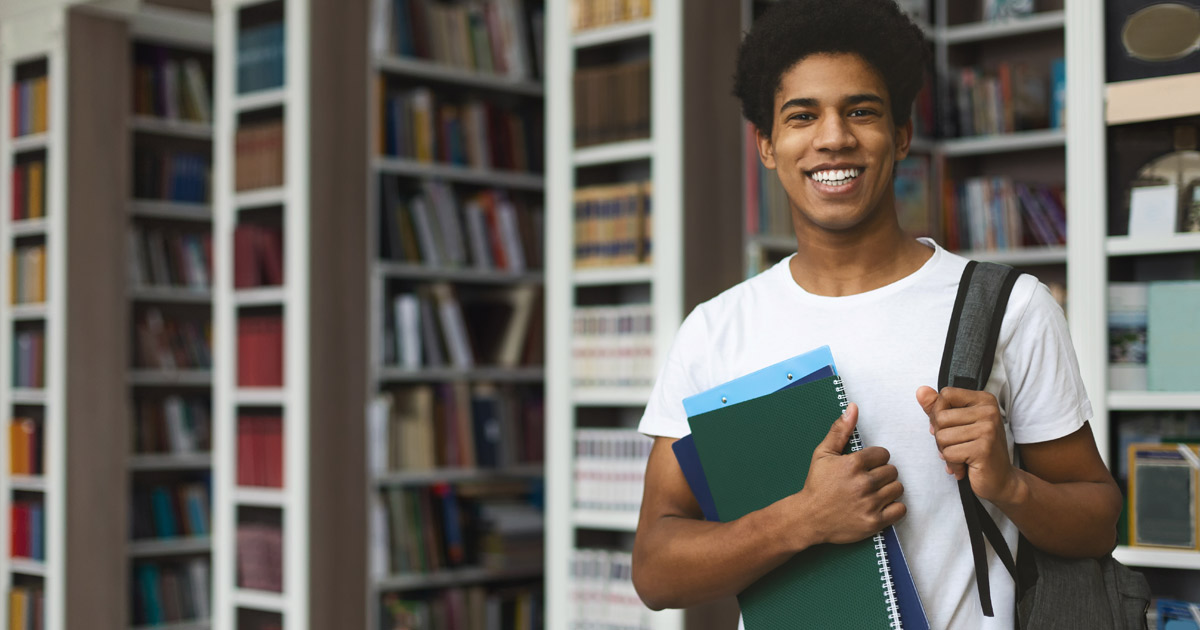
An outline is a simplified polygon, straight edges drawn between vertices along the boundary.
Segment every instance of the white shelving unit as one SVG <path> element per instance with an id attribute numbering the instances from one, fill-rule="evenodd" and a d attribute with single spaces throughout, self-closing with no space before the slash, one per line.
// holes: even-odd
<path id="1" fill-rule="evenodd" d="M 614 550 L 628 551 L 639 519 L 636 511 L 609 512 L 574 508 L 575 434 L 581 418 L 627 426 L 639 416 L 651 394 L 647 387 L 607 388 L 582 387 L 573 385 L 572 326 L 576 305 L 650 302 L 652 311 L 654 364 L 661 367 L 683 317 L 693 306 L 735 283 L 739 277 L 737 248 L 724 246 L 729 234 L 737 234 L 740 217 L 728 211 L 741 192 L 728 177 L 729 156 L 739 155 L 738 116 L 725 79 L 732 71 L 738 39 L 738 5 L 731 3 L 654 0 L 650 19 L 573 32 L 565 3 L 547 3 L 548 114 L 547 233 L 547 628 L 579 628 L 602 620 L 576 619 L 571 597 L 575 586 L 569 564 L 576 548 L 593 547 L 596 537 L 615 542 Z M 645 178 L 647 171 L 652 187 L 652 261 L 638 266 L 574 268 L 574 191 L 600 174 L 603 182 Z M 576 68 L 601 60 L 638 58 L 648 50 L 651 67 L 650 109 L 651 131 L 649 138 L 576 148 L 573 87 Z M 650 614 L 648 623 L 653 630 L 677 630 L 706 627 L 706 620 L 682 610 L 666 610 Z M 707 128 L 720 127 L 723 131 L 701 138 L 683 132 L 692 115 Z"/>

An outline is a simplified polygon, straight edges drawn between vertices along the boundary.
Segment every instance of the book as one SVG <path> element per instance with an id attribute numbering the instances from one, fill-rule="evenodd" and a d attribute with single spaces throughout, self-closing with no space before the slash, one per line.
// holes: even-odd
<path id="1" fill-rule="evenodd" d="M 831 424 L 844 410 L 845 398 L 838 375 L 792 385 L 809 373 L 827 368 L 834 371 L 827 346 L 778 365 L 769 367 L 685 400 L 692 433 L 717 512 L 723 521 L 731 521 L 802 489 L 804 480 L 791 472 L 807 470 L 813 449 L 823 440 Z M 738 595 L 747 628 L 787 627 L 788 618 L 825 619 L 832 610 L 839 610 L 841 626 L 928 628 L 928 624 L 893 528 L 852 545 L 821 545 L 804 551 Z M 856 435 L 848 449 L 861 448 Z M 862 604 L 878 600 L 879 607 Z"/>
<path id="2" fill-rule="evenodd" d="M 1200 391 L 1200 382 L 1195 376 L 1200 370 L 1200 337 L 1197 333 L 1195 313 L 1200 312 L 1200 281 L 1151 282 L 1147 292 L 1147 386 L 1152 391 Z"/>
<path id="3" fill-rule="evenodd" d="M 1147 306 L 1148 283 L 1111 282 L 1108 287 L 1108 321 L 1109 359 L 1108 372 L 1110 389 L 1119 390 L 1146 391 L 1147 387 Z"/>
<path id="4" fill-rule="evenodd" d="M 1197 506 L 1200 499 L 1200 447 L 1174 442 L 1173 444 L 1130 444 L 1129 449 L 1130 475 L 1128 491 L 1129 503 L 1130 541 L 1132 545 L 1164 547 L 1191 550 L 1200 549 L 1200 521 L 1197 517 Z"/>

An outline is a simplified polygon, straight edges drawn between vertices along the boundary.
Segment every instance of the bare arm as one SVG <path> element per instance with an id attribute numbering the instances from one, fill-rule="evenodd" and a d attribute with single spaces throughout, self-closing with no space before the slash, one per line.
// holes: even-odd
<path id="1" fill-rule="evenodd" d="M 924 386 L 918 390 L 917 398 L 930 416 L 931 428 L 949 472 L 960 478 L 968 471 L 972 488 L 979 497 L 989 500 L 1003 511 L 1035 546 L 1047 552 L 1068 557 L 1096 557 L 1110 552 L 1116 543 L 1116 525 L 1121 507 L 1121 493 L 1099 455 L 1088 425 L 1065 437 L 1041 443 L 1018 445 L 1026 471 L 1013 466 L 1008 457 L 1002 421 L 995 397 L 988 393 L 946 387 L 940 393 Z"/>
<path id="2" fill-rule="evenodd" d="M 633 555 L 633 582 L 641 598 L 651 609 L 682 608 L 739 592 L 804 548 L 824 542 L 846 543 L 864 539 L 903 517 L 905 506 L 895 502 L 902 492 L 895 467 L 887 464 L 888 452 L 879 447 L 844 456 L 840 454 L 857 420 L 857 407 L 853 405 L 842 421 L 835 422 L 824 442 L 816 449 L 804 490 L 727 524 L 702 521 L 702 514 L 670 448 L 674 439 L 657 437 L 647 467 L 645 489 Z"/>

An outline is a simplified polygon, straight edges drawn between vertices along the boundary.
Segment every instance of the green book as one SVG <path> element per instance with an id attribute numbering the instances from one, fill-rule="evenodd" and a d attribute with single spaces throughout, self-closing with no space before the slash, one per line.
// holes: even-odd
<path id="1" fill-rule="evenodd" d="M 719 514 L 723 520 L 734 520 L 803 489 L 813 451 L 845 408 L 845 397 L 840 378 L 833 376 L 690 417 L 695 444 Z M 806 549 L 743 591 L 738 597 L 747 630 L 791 629 L 802 619 L 806 626 L 874 629 L 899 628 L 898 610 L 880 534 L 857 543 L 842 545 L 826 544 Z M 847 450 L 857 450 L 859 444 L 851 444 Z"/>

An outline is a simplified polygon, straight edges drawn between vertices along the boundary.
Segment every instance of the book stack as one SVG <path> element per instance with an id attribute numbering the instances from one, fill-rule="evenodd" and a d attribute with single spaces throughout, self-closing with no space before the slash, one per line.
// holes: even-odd
<path id="1" fill-rule="evenodd" d="M 212 364 L 210 345 L 210 323 L 205 319 L 174 314 L 167 316 L 157 308 L 148 308 L 140 314 L 135 329 L 135 361 L 138 368 L 165 370 L 186 369 L 210 369 Z"/>
<path id="2" fill-rule="evenodd" d="M 479 482 L 453 485 L 444 483 L 417 487 L 393 487 L 386 489 L 384 499 L 387 506 L 390 568 L 393 573 L 430 573 L 457 567 L 483 567 L 496 571 L 530 570 L 540 567 L 542 558 L 541 543 L 544 516 L 529 496 L 533 489 L 523 482 Z"/>
<path id="3" fill-rule="evenodd" d="M 650 304 L 623 304 L 625 305 L 577 307 L 574 311 L 572 345 L 572 381 L 578 387 L 650 387 L 655 378 L 653 358 L 653 310 Z"/>
<path id="4" fill-rule="evenodd" d="M 31 246 L 16 246 L 10 254 L 11 292 L 11 304 L 32 304 L 46 302 L 46 245 L 33 245 Z"/>
<path id="5" fill-rule="evenodd" d="M 577 31 L 650 18 L 652 14 L 652 0 L 571 0 L 571 20 L 572 28 Z"/>
<path id="6" fill-rule="evenodd" d="M 383 155 L 427 162 L 435 162 L 481 169 L 491 169 L 524 172 L 538 172 L 543 168 L 540 112 L 531 108 L 512 109 L 490 102 L 475 99 L 449 100 L 449 96 L 436 93 L 425 86 L 410 89 L 389 91 L 381 90 L 379 147 Z"/>
<path id="7" fill-rule="evenodd" d="M 240 523 L 237 528 L 237 585 L 242 588 L 274 592 L 283 592 L 283 576 L 282 572 L 283 554 L 282 530 L 280 526 L 263 523 Z"/>
<path id="8" fill-rule="evenodd" d="M 573 611 L 570 630 L 587 630 L 595 628 L 621 628 L 627 630 L 649 630 L 653 627 L 650 610 L 646 608 L 634 589 L 632 581 L 632 554 L 628 552 L 603 549 L 575 549 L 570 561 L 573 590 L 571 594 Z"/>
<path id="9" fill-rule="evenodd" d="M 143 200 L 155 200 L 185 203 L 206 203 L 210 201 L 211 181 L 211 162 L 208 155 L 168 148 L 148 146 L 139 143 L 134 152 L 134 197 Z"/>
<path id="10" fill-rule="evenodd" d="M 266 286 L 282 286 L 284 280 L 283 269 L 283 234 L 281 228 L 248 223 L 239 223 L 234 231 L 234 286 L 238 289 Z"/>
<path id="11" fill-rule="evenodd" d="M 134 93 L 133 98 L 134 111 L 136 115 L 172 120 L 181 120 L 205 123 L 212 121 L 211 89 L 211 72 L 206 70 L 202 60 L 193 56 L 174 56 L 166 47 L 148 44 L 136 44 L 134 51 L 135 62 L 133 72 Z"/>
<path id="12" fill-rule="evenodd" d="M 12 169 L 12 208 L 11 215 L 13 221 L 43 218 L 46 212 L 45 193 L 46 174 L 44 158 L 36 158 L 14 162 Z"/>
<path id="13" fill-rule="evenodd" d="M 237 335 L 237 382 L 239 387 L 281 387 L 283 383 L 284 367 L 283 344 L 283 315 L 243 315 L 238 318 Z"/>
<path id="14" fill-rule="evenodd" d="M 535 586 L 508 586 L 490 589 L 480 586 L 450 588 L 432 593 L 385 593 L 380 600 L 380 613 L 381 627 L 390 629 L 423 628 L 437 629 L 450 628 L 502 628 L 514 630 L 536 630 L 545 626 L 542 588 Z"/>
<path id="15" fill-rule="evenodd" d="M 14 337 L 14 344 L 12 349 L 14 370 L 13 375 L 13 386 L 17 388 L 28 388 L 39 389 L 45 387 L 45 335 L 43 330 L 35 329 L 15 330 Z"/>
<path id="16" fill-rule="evenodd" d="M 284 124 L 281 119 L 267 122 L 240 125 L 236 133 L 235 142 L 236 159 L 235 172 L 235 190 L 240 191 L 281 186 L 284 181 Z"/>
<path id="17" fill-rule="evenodd" d="M 948 136 L 970 136 L 1011 133 L 1019 131 L 1063 127 L 1063 113 L 1056 94 L 1065 89 L 1065 76 L 1062 71 L 1063 59 L 1053 60 L 1048 68 L 1035 68 L 1026 64 L 1003 62 L 991 68 L 967 67 L 955 70 L 947 78 L 947 91 L 951 96 L 946 105 L 943 133 Z"/>
<path id="18" fill-rule="evenodd" d="M 14 499 L 10 504 L 11 520 L 11 542 L 10 553 L 13 558 L 23 558 L 40 561 L 45 560 L 45 514 L 42 500 Z"/>
<path id="19" fill-rule="evenodd" d="M 195 289 L 206 289 L 211 286 L 212 268 L 212 241 L 210 232 L 191 229 L 177 229 L 145 226 L 133 222 L 128 231 L 130 258 L 130 279 L 132 287 L 185 287 Z"/>
<path id="20" fill-rule="evenodd" d="M 149 562 L 137 563 L 134 568 L 134 624 L 140 626 L 153 626 L 180 622 L 206 620 L 211 616 L 209 593 L 210 571 L 208 559 L 203 558 L 194 558 L 183 561 Z"/>
<path id="21" fill-rule="evenodd" d="M 459 384 L 423 385 L 393 389 L 379 396 L 380 413 L 372 416 L 372 465 L 376 472 L 426 470 L 441 468 L 474 468 L 507 469 L 520 465 L 541 463 L 543 457 L 544 433 L 543 426 L 544 400 L 540 392 L 488 384 Z"/>
<path id="22" fill-rule="evenodd" d="M 11 92 L 12 106 L 12 122 L 13 137 L 19 137 L 32 134 L 46 132 L 48 128 L 48 80 L 46 75 L 22 80 L 14 81 Z"/>
<path id="23" fill-rule="evenodd" d="M 1019 248 L 1025 246 L 1047 246 L 1064 244 L 1066 237 L 1066 219 L 1064 191 L 1060 188 L 1018 183 L 1004 177 L 979 177 L 958 182 L 946 180 L 943 195 L 944 244 L 948 249 L 998 250 Z"/>
<path id="24" fill-rule="evenodd" d="M 37 587 L 14 585 L 9 592 L 9 615 L 8 626 L 9 630 L 43 630 L 45 626 L 44 589 Z"/>
<path id="25" fill-rule="evenodd" d="M 649 59 L 615 64 L 578 68 L 574 76 L 574 95 L 575 145 L 579 147 L 637 139 L 649 138 L 650 132 L 650 91 L 651 69 Z"/>
<path id="26" fill-rule="evenodd" d="M 241 94 L 278 87 L 284 84 L 285 31 L 283 21 L 279 21 L 251 27 L 244 27 L 238 30 L 237 75 L 237 92 Z"/>
<path id="27" fill-rule="evenodd" d="M 402 195 L 399 178 L 385 177 L 382 184 L 380 251 L 383 259 L 439 267 L 461 267 L 517 273 L 543 267 L 543 249 L 544 214 L 540 206 L 510 196 L 504 191 L 496 189 L 482 191 L 468 197 L 460 203 L 452 188 L 442 182 L 424 181 L 419 191 Z"/>
<path id="28" fill-rule="evenodd" d="M 283 418 L 278 416 L 241 415 L 238 420 L 237 431 L 237 482 L 239 486 L 269 487 L 282 488 L 284 475 L 283 446 L 284 437 Z"/>
<path id="29" fill-rule="evenodd" d="M 138 401 L 134 441 L 136 453 L 184 453 L 207 452 L 211 447 L 211 418 L 208 399 L 202 397 L 171 395 L 161 399 L 143 398 Z"/>
<path id="30" fill-rule="evenodd" d="M 377 24 L 386 28 L 386 40 L 381 42 L 385 51 L 393 54 L 429 60 L 457 68 L 518 78 L 531 78 L 537 73 L 531 53 L 530 26 L 540 32 L 543 18 L 541 9 L 533 9 L 527 14 L 522 0 L 477 0 L 467 3 L 444 3 L 431 0 L 377 0 Z M 534 41 L 542 41 L 539 35 Z"/>
<path id="31" fill-rule="evenodd" d="M 14 418 L 10 423 L 9 437 L 10 457 L 10 474 L 15 475 L 41 475 L 43 471 L 43 434 L 41 426 L 31 418 Z"/>
<path id="32" fill-rule="evenodd" d="M 210 494 L 207 482 L 177 482 L 172 485 L 156 484 L 149 486 L 135 486 L 133 493 L 132 534 L 134 540 L 208 536 L 211 530 L 209 512 Z"/>
<path id="33" fill-rule="evenodd" d="M 650 263 L 651 226 L 650 213 L 652 194 L 650 181 L 644 181 L 577 189 L 574 196 L 575 256 L 575 267 L 616 266 Z"/>
<path id="34" fill-rule="evenodd" d="M 653 441 L 632 429 L 590 428 L 580 428 L 575 431 L 574 501 L 576 509 L 597 510 L 637 513 L 641 505 L 645 471 Z"/>

